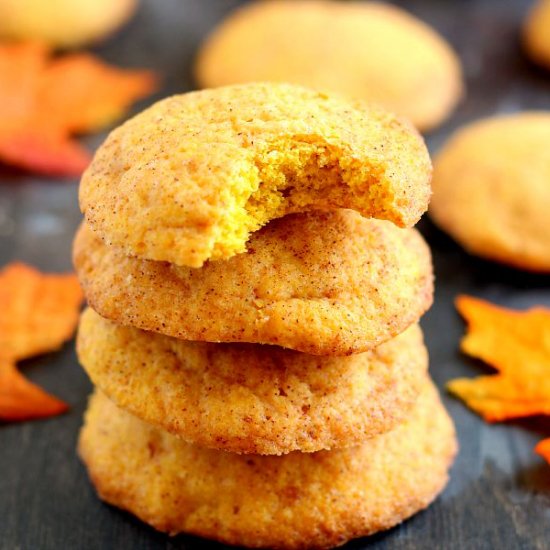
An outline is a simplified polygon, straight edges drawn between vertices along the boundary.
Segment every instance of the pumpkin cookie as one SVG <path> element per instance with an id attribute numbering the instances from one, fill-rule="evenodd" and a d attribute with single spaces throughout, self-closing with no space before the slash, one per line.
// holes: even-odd
<path id="1" fill-rule="evenodd" d="M 137 4 L 136 0 L 0 0 L 0 37 L 19 40 L 35 40 L 61 47 L 76 47 L 97 41 L 109 35 L 129 19 L 136 9 Z"/>
<path id="2" fill-rule="evenodd" d="M 366 216 L 387 219 L 401 226 L 412 226 L 426 209 L 430 193 L 431 163 L 423 141 L 411 127 L 378 108 L 333 98 L 299 87 L 280 84 L 250 84 L 190 93 L 161 101 L 116 129 L 97 152 L 80 185 L 80 205 L 90 228 L 108 244 L 138 258 L 170 262 L 182 266 L 200 267 L 207 259 L 224 259 L 245 251 L 249 235 L 271 220 L 289 213 L 315 209 L 352 208 Z"/>
<path id="3" fill-rule="evenodd" d="M 434 195 L 430 208 L 430 215 L 438 225 L 452 236 L 471 253 L 517 267 L 535 271 L 550 272 L 550 224 L 548 220 L 550 209 L 550 112 L 530 112 L 497 117 L 476 122 L 457 132 L 436 157 L 433 183 Z"/>
<path id="4" fill-rule="evenodd" d="M 525 22 L 523 32 L 523 39 L 525 48 L 529 56 L 537 63 L 550 69 L 550 0 L 537 0 L 529 14 Z"/>
<path id="5" fill-rule="evenodd" d="M 408 420 L 392 431 L 372 439 L 361 446 L 342 450 L 313 453 L 293 453 L 280 457 L 241 455 L 199 448 L 155 428 L 119 409 L 100 392 L 92 398 L 80 438 L 79 451 L 100 497 L 107 502 L 129 511 L 159 530 L 174 534 L 185 532 L 239 546 L 289 549 L 334 547 L 354 538 L 390 528 L 428 506 L 443 488 L 457 447 L 453 425 L 442 405 L 432 384 L 427 382 Z"/>
<path id="6" fill-rule="evenodd" d="M 84 223 L 77 235 L 74 247 L 74 264 L 89 303 L 100 315 L 116 322 L 188 340 L 216 342 L 242 342 L 271 344 L 319 355 L 344 355 L 368 350 L 400 333 L 418 320 L 432 302 L 433 282 L 430 253 L 421 236 L 414 229 L 401 229 L 388 222 L 366 219 L 350 209 L 290 215 L 274 221 L 252 235 L 247 252 L 223 262 L 209 262 L 201 269 L 179 267 L 163 262 L 154 262 L 127 257 L 115 248 L 106 246 Z"/>
<path id="7" fill-rule="evenodd" d="M 425 377 L 428 360 L 420 328 L 415 325 L 399 336 L 371 351 L 346 357 L 320 357 L 269 346 L 249 344 L 219 344 L 188 342 L 111 323 L 88 308 L 81 318 L 77 347 L 80 361 L 95 385 L 119 406 L 146 421 L 197 445 L 240 453 L 281 454 L 296 450 L 307 452 L 356 445 L 371 437 L 386 432 L 405 419 L 417 397 Z"/>
<path id="8" fill-rule="evenodd" d="M 407 117 L 421 130 L 432 129 L 449 116 L 462 94 L 462 79 L 460 62 L 446 41 L 429 26 L 401 9 L 382 3 L 294 0 L 249 3 L 233 13 L 208 38 L 199 53 L 196 65 L 196 78 L 201 86 L 210 87 L 254 81 L 281 81 L 304 85 L 382 104 L 390 110 Z"/>

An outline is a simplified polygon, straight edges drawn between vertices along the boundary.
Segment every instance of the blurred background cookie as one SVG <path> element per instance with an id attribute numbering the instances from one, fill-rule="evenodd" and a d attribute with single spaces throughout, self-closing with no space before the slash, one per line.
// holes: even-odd
<path id="1" fill-rule="evenodd" d="M 388 431 L 407 418 L 426 377 L 428 359 L 420 328 L 416 325 L 395 338 L 371 351 L 346 357 L 320 357 L 264 345 L 189 342 L 114 324 L 89 309 L 82 315 L 77 344 L 79 359 L 94 384 L 119 406 L 145 421 L 197 445 L 233 452 L 277 455 L 296 450 L 307 452 L 358 445 L 369 438 Z"/>
<path id="2" fill-rule="evenodd" d="M 361 446 L 341 450 L 312 453 L 293 453 L 280 457 L 240 455 L 196 447 L 151 426 L 119 409 L 100 392 L 92 398 L 80 438 L 79 451 L 100 497 L 107 502 L 131 512 L 157 529 L 173 534 L 185 532 L 240 546 L 289 549 L 335 547 L 351 539 L 392 527 L 429 505 L 445 486 L 457 446 L 453 424 L 442 405 L 432 383 L 426 380 L 423 390 L 408 419 L 391 432 L 371 439 Z"/>
<path id="3" fill-rule="evenodd" d="M 138 0 L 0 0 L 0 37 L 19 40 L 37 40 L 55 46 L 72 48 L 96 42 L 108 36 L 120 27 L 132 16 L 136 9 Z"/>
<path id="4" fill-rule="evenodd" d="M 529 56 L 537 63 L 550 69 L 550 0 L 537 0 L 530 12 L 524 24 L 523 33 L 523 40 L 525 48 Z"/>
<path id="5" fill-rule="evenodd" d="M 432 219 L 471 253 L 517 267 L 535 271 L 550 272 L 550 112 L 526 112 L 480 120 L 458 131 L 434 159 L 433 195 L 429 212 Z"/>
<path id="6" fill-rule="evenodd" d="M 362 105 L 297 86 L 273 83 L 233 86 L 173 96 L 157 103 L 113 131 L 97 152 L 92 163 L 82 178 L 79 191 L 80 205 L 90 228 L 106 242 L 133 256 L 199 268 L 206 260 L 225 259 L 245 251 L 249 235 L 271 220 L 289 213 L 325 208 L 353 208 L 368 217 L 387 219 L 401 226 L 413 226 L 427 208 L 430 192 L 431 162 L 423 140 L 412 127 L 380 108 Z"/>
<path id="7" fill-rule="evenodd" d="M 163 262 L 155 262 L 128 257 L 115 248 L 107 246 L 84 224 L 77 235 L 74 246 L 74 264 L 89 303 L 100 315 L 116 322 L 188 340 L 219 342 L 269 343 L 317 355 L 345 355 L 370 349 L 398 334 L 417 321 L 432 303 L 433 281 L 430 251 L 420 235 L 415 229 L 400 229 L 389 222 L 365 219 L 351 209 L 290 215 L 273 221 L 252 236 L 248 251 L 224 261 L 208 262 L 200 269 L 179 267 Z"/>
<path id="8" fill-rule="evenodd" d="M 408 118 L 421 130 L 431 129 L 445 120 L 454 108 L 462 94 L 462 78 L 460 62 L 448 43 L 431 27 L 399 8 L 386 4 L 371 2 L 344 2 L 325 0 L 275 0 L 248 4 L 231 14 L 204 42 L 196 62 L 196 79 L 201 87 L 211 87 L 253 81 L 283 81 L 305 85 L 317 89 L 336 92 L 346 96 L 381 103 L 390 110 Z"/>

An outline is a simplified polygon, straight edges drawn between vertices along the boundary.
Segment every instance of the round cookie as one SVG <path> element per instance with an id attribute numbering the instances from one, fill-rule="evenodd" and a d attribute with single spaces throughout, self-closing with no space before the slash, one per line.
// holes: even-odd
<path id="1" fill-rule="evenodd" d="M 384 3 L 296 0 L 249 3 L 238 9 L 217 27 L 201 48 L 196 63 L 196 78 L 202 87 L 211 87 L 255 81 L 283 81 L 338 93 L 344 96 L 380 103 L 390 110 L 407 117 L 421 130 L 428 130 L 438 125 L 449 116 L 462 94 L 462 73 L 459 60 L 447 42 L 432 28 L 403 10 Z"/>
<path id="2" fill-rule="evenodd" d="M 525 48 L 529 56 L 537 63 L 550 69 L 550 0 L 537 0 L 530 12 L 524 24 L 523 33 L 523 40 Z"/>
<path id="3" fill-rule="evenodd" d="M 188 444 L 143 422 L 119 409 L 100 392 L 92 398 L 80 438 L 79 451 L 100 497 L 107 502 L 129 511 L 159 530 L 174 534 L 185 532 L 239 546 L 291 549 L 335 547 L 351 539 L 392 527 L 428 506 L 447 483 L 449 469 L 457 449 L 453 424 L 440 402 L 433 384 L 426 381 L 423 392 L 408 420 L 394 430 L 371 440 L 360 446 L 342 450 L 313 453 L 293 453 L 280 457 L 240 455 L 205 449 Z"/>
<path id="4" fill-rule="evenodd" d="M 418 320 L 432 302 L 433 282 L 430 252 L 419 233 L 412 229 L 401 229 L 388 222 L 366 219 L 350 209 L 290 215 L 274 221 L 252 235 L 247 253 L 237 255 L 224 262 L 208 262 L 202 269 L 182 268 L 163 262 L 154 262 L 132 258 L 103 243 L 84 224 L 77 234 L 74 246 L 74 263 L 89 304 L 102 316 L 119 323 L 187 340 L 217 342 L 240 342 L 272 344 L 316 355 L 345 355 L 368 350 L 400 333 Z"/>
<path id="5" fill-rule="evenodd" d="M 389 430 L 406 418 L 418 396 L 426 375 L 428 359 L 420 328 L 416 325 L 395 338 L 371 351 L 346 357 L 320 357 L 271 346 L 248 344 L 220 344 L 189 342 L 114 324 L 89 309 L 82 316 L 78 333 L 77 348 L 80 361 L 94 384 L 120 407 L 145 421 L 197 445 L 233 452 L 278 455 L 297 450 L 308 452 L 352 446 Z"/>
<path id="6" fill-rule="evenodd" d="M 224 259 L 245 251 L 249 234 L 269 221 L 289 213 L 315 209 L 352 208 L 366 216 L 387 219 L 401 226 L 412 226 L 427 208 L 430 192 L 431 163 L 425 145 L 414 129 L 381 109 L 330 97 L 299 87 L 281 84 L 250 84 L 185 94 L 160 101 L 112 132 L 83 176 L 80 187 L 80 206 L 91 229 L 108 244 L 119 248 L 128 255 L 199 268 L 207 259 Z"/>
<path id="7" fill-rule="evenodd" d="M 550 112 L 527 112 L 481 120 L 458 131 L 436 157 L 433 182 L 434 195 L 430 207 L 430 214 L 433 220 L 471 253 L 517 267 L 533 271 L 550 272 L 550 224 L 547 217 L 550 207 Z"/>
<path id="8" fill-rule="evenodd" d="M 35 40 L 61 47 L 75 47 L 98 41 L 113 32 L 132 16 L 137 6 L 137 0 L 0 0 L 0 37 L 9 39 L 22 40 Z"/>

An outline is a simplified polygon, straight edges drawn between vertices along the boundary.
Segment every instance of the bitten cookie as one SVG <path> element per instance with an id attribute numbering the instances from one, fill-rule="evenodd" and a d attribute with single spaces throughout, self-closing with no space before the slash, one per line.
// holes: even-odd
<path id="1" fill-rule="evenodd" d="M 99 41 L 113 32 L 130 18 L 137 6 L 137 0 L 0 0 L 0 37 L 18 40 L 35 40 L 61 47 L 75 47 Z"/>
<path id="2" fill-rule="evenodd" d="M 274 221 L 252 235 L 247 252 L 222 262 L 209 262 L 200 269 L 177 267 L 164 262 L 153 262 L 127 257 L 115 248 L 106 246 L 84 224 L 76 236 L 74 247 L 74 264 L 89 303 L 100 315 L 115 322 L 188 340 L 216 342 L 242 342 L 272 344 L 316 355 L 345 355 L 368 350 L 400 333 L 418 320 L 432 303 L 433 281 L 430 252 L 419 233 L 412 229 L 401 229 L 388 222 L 366 219 L 350 209 L 290 215 Z"/>
<path id="3" fill-rule="evenodd" d="M 447 118 L 462 94 L 462 73 L 459 60 L 447 42 L 431 27 L 404 11 L 391 5 L 373 2 L 357 2 L 292 0 L 249 3 L 238 9 L 217 27 L 203 45 L 196 61 L 196 78 L 201 86 L 210 87 L 254 81 L 278 81 L 294 83 L 379 103 L 391 110 L 407 117 L 421 130 L 433 128 Z"/>
<path id="4" fill-rule="evenodd" d="M 174 534 L 185 532 L 241 546 L 289 549 L 334 547 L 352 539 L 392 527 L 429 505 L 447 483 L 449 469 L 457 449 L 453 424 L 443 407 L 431 382 L 426 382 L 423 392 L 408 420 L 393 431 L 370 440 L 361 446 L 337 451 L 324 451 L 309 454 L 296 452 L 282 457 L 267 457 L 240 455 L 196 447 L 157 429 L 120 410 L 100 392 L 92 398 L 79 444 L 80 455 L 101 498 L 109 503 L 129 511 L 159 530 Z"/>
<path id="5" fill-rule="evenodd" d="M 434 221 L 473 254 L 529 270 L 550 272 L 550 224 L 547 216 L 550 211 L 550 112 L 527 112 L 482 120 L 459 130 L 436 157 L 433 184 L 434 195 L 429 212 Z"/>
<path id="6" fill-rule="evenodd" d="M 247 344 L 219 344 L 188 342 L 111 323 L 89 309 L 82 316 L 78 334 L 77 348 L 80 361 L 94 384 L 119 406 L 145 421 L 198 445 L 232 452 L 279 455 L 296 450 L 307 452 L 352 446 L 389 430 L 407 417 L 425 380 L 428 359 L 420 328 L 415 325 L 397 337 L 371 351 L 346 357 L 320 357 L 271 346 Z"/>
<path id="7" fill-rule="evenodd" d="M 175 96 L 159 102 L 112 132 L 83 176 L 80 187 L 80 205 L 89 226 L 105 242 L 131 255 L 145 259 L 165 261 L 184 266 L 199 267 L 208 259 L 224 259 L 245 251 L 249 235 L 272 219 L 291 213 L 315 209 L 352 208 L 366 216 L 387 219 L 401 226 L 412 226 L 426 209 L 430 193 L 431 163 L 425 145 L 414 129 L 381 109 L 330 97 L 304 88 L 281 84 L 249 84 Z"/>
<path id="8" fill-rule="evenodd" d="M 525 48 L 529 56 L 537 63 L 550 69 L 550 0 L 537 0 L 530 12 L 524 24 L 523 33 L 523 40 Z"/>

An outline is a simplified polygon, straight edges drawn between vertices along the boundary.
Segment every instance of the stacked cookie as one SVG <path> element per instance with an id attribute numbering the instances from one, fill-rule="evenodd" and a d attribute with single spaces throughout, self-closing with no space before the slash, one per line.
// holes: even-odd
<path id="1" fill-rule="evenodd" d="M 429 250 L 412 226 L 426 208 L 429 195 L 430 161 L 422 141 L 410 127 L 384 111 L 289 85 L 251 84 L 187 94 L 163 100 L 110 134 L 81 182 L 80 201 L 86 219 L 75 240 L 74 261 L 91 308 L 83 314 L 78 337 L 79 358 L 98 389 L 91 400 L 78 448 L 101 498 L 131 512 L 158 529 L 174 534 L 186 532 L 244 546 L 289 548 L 328 547 L 393 526 L 428 505 L 444 486 L 456 447 L 454 429 L 427 374 L 427 355 L 417 322 L 432 300 L 432 276 Z"/>

